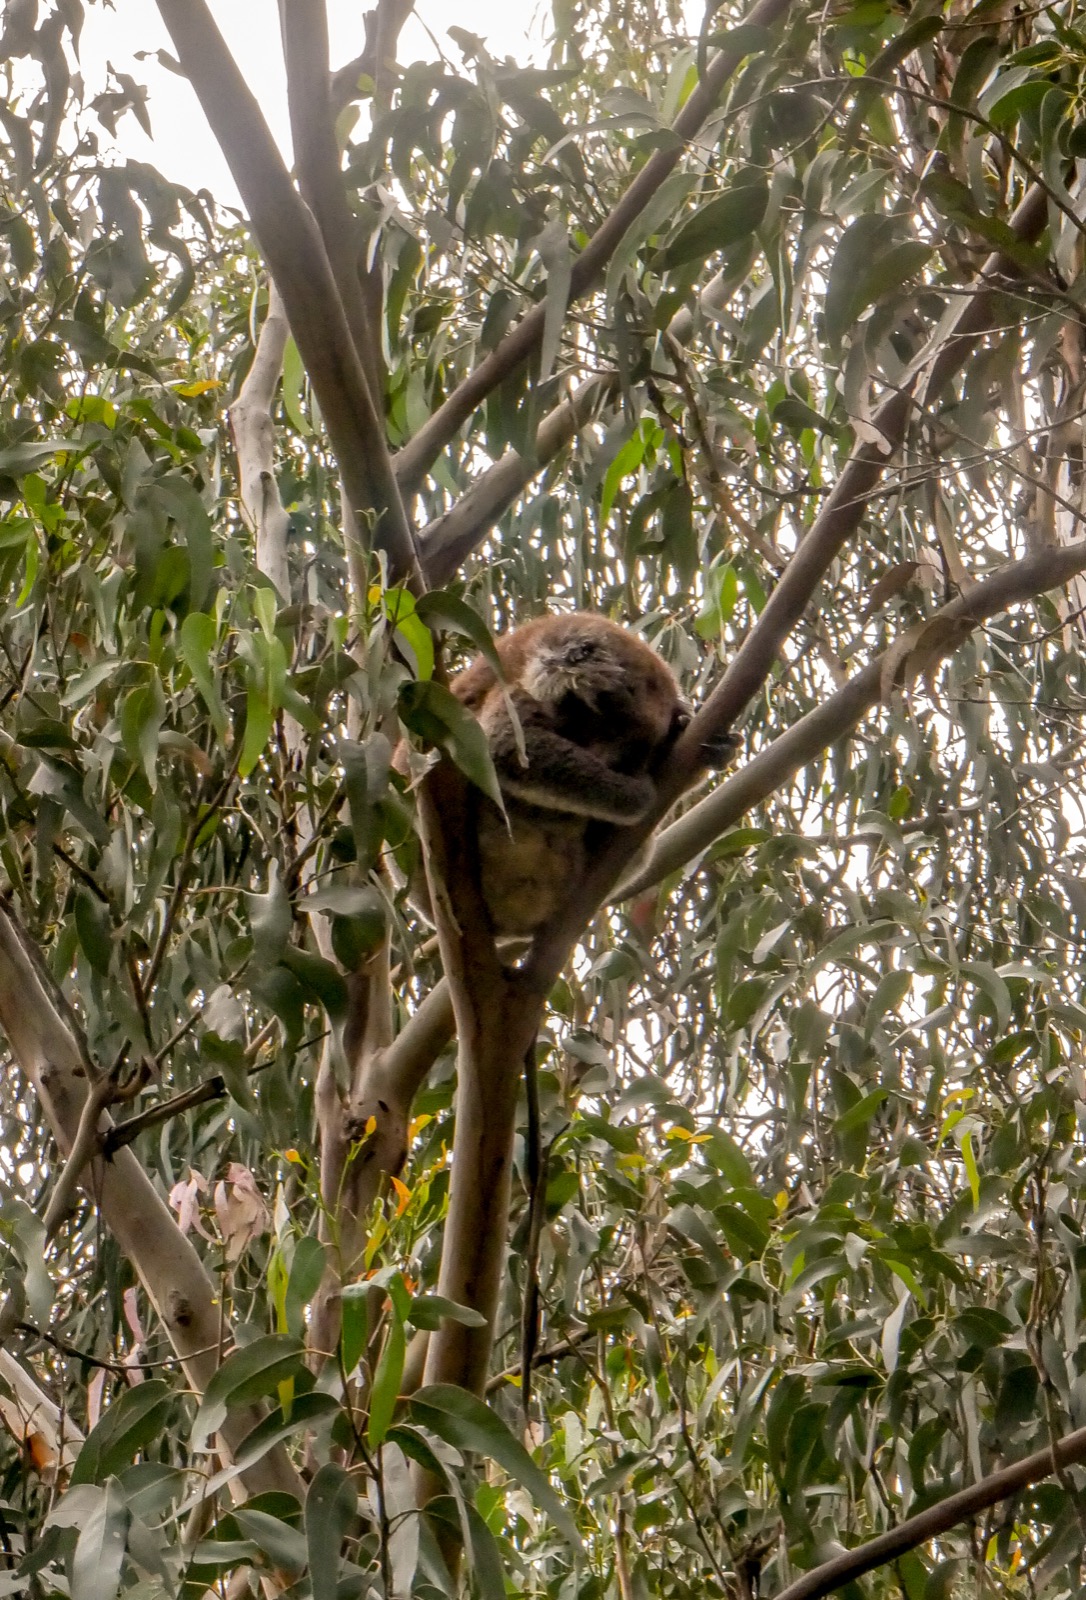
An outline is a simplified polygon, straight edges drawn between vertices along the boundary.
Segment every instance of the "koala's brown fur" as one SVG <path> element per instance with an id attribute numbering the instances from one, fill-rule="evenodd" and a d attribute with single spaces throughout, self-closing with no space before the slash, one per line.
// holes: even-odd
<path id="1" fill-rule="evenodd" d="M 485 731 L 506 806 L 508 825 L 495 805 L 480 793 L 475 795 L 481 889 L 496 935 L 529 935 L 552 916 L 581 876 L 609 826 L 639 822 L 655 803 L 654 771 L 690 717 L 669 667 L 645 642 L 623 627 L 593 612 L 543 616 L 495 641 L 504 679 L 504 691 L 490 663 L 482 656 L 451 683 L 452 692 L 477 717 Z M 521 725 L 526 762 L 521 758 L 509 700 Z"/>

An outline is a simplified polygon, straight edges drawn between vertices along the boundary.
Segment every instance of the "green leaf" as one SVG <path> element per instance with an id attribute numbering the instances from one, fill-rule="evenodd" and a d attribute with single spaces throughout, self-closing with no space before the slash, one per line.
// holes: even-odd
<path id="1" fill-rule="evenodd" d="M 293 919 L 290 899 L 279 877 L 278 865 L 273 861 L 269 870 L 269 886 L 266 894 L 249 894 L 245 897 L 252 934 L 254 959 L 262 966 L 269 966 L 277 960 L 285 948 L 292 927 Z"/>
<path id="2" fill-rule="evenodd" d="M 418 611 L 416 600 L 409 590 L 401 586 L 395 586 L 385 591 L 381 597 L 383 611 L 393 626 L 399 647 L 412 665 L 415 678 L 425 680 L 432 679 L 435 661 L 433 638 Z"/>
<path id="3" fill-rule="evenodd" d="M 867 1126 L 876 1112 L 889 1097 L 889 1091 L 882 1087 L 878 1087 L 860 1099 L 846 1111 L 836 1118 L 832 1124 L 834 1132 L 840 1137 L 845 1137 Z"/>
<path id="4" fill-rule="evenodd" d="M 306 1496 L 304 1517 L 312 1600 L 336 1600 L 343 1542 L 358 1512 L 358 1492 L 352 1479 L 337 1464 L 329 1462 L 320 1468 L 311 1482 Z"/>
<path id="5" fill-rule="evenodd" d="M 417 602 L 417 612 L 431 629 L 441 628 L 458 634 L 468 639 L 489 662 L 499 680 L 504 676 L 492 635 L 481 617 L 462 599 L 444 590 L 433 590 L 422 595 Z"/>
<path id="6" fill-rule="evenodd" d="M 131 1463 L 140 1450 L 160 1436 L 172 1401 L 172 1393 L 168 1383 L 154 1378 L 123 1391 L 103 1414 L 84 1442 L 72 1471 L 71 1485 L 97 1483 L 116 1474 Z"/>
<path id="7" fill-rule="evenodd" d="M 544 331 L 541 342 L 538 381 L 543 383 L 553 371 L 560 349 L 569 297 L 572 263 L 566 221 L 559 211 L 550 220 L 536 241 L 536 247 L 546 272 Z"/>
<path id="8" fill-rule="evenodd" d="M 655 257 L 653 264 L 658 271 L 667 271 L 695 260 L 700 261 L 749 237 L 761 224 L 768 206 L 769 189 L 762 171 L 752 168 L 739 172 L 730 188 L 702 206 L 682 224 L 669 242 Z"/>
<path id="9" fill-rule="evenodd" d="M 179 641 L 182 656 L 211 716 L 216 733 L 221 741 L 227 740 L 229 724 L 215 678 L 214 665 L 217 649 L 217 629 L 213 618 L 203 613 L 189 612 L 180 628 Z"/>
<path id="10" fill-rule="evenodd" d="M 333 1022 L 341 1022 L 346 1016 L 350 1003 L 346 980 L 332 963 L 313 953 L 289 946 L 280 953 L 280 963 L 296 978 L 308 995 L 320 1004 Z"/>
<path id="11" fill-rule="evenodd" d="M 266 692 L 255 684 L 250 684 L 247 689 L 246 700 L 246 721 L 241 753 L 238 764 L 238 776 L 244 779 L 253 771 L 265 749 L 274 723 L 275 713 L 272 703 Z"/>
<path id="12" fill-rule="evenodd" d="M 262 1550 L 275 1567 L 299 1572 L 306 1566 L 307 1546 L 304 1535 L 281 1519 L 255 1508 L 236 1508 L 232 1515 L 242 1533 Z"/>
<path id="13" fill-rule="evenodd" d="M 546 1476 L 495 1413 L 480 1400 L 466 1391 L 450 1385 L 432 1385 L 417 1392 L 410 1402 L 409 1410 L 413 1421 L 429 1428 L 441 1438 L 460 1449 L 477 1452 L 495 1461 L 527 1491 L 574 1548 L 580 1550 L 580 1539 L 570 1513 L 554 1492 Z"/>
<path id="14" fill-rule="evenodd" d="M 608 267 L 605 284 L 606 300 L 609 311 L 613 310 L 626 273 L 644 243 L 668 224 L 681 209 L 697 181 L 696 174 L 688 170 L 680 169 L 668 175 L 644 208 L 639 213 L 625 231 L 615 250 Z"/>
<path id="15" fill-rule="evenodd" d="M 469 1564 L 475 1585 L 482 1600 L 507 1600 L 508 1593 L 505 1574 L 505 1566 L 497 1542 L 486 1523 L 472 1504 L 468 1503 L 464 1506 L 467 1529 L 467 1551 Z"/>
<path id="16" fill-rule="evenodd" d="M 900 289 L 925 266 L 932 253 L 931 247 L 919 240 L 894 241 L 894 234 L 901 227 L 897 219 L 881 214 L 863 214 L 854 220 L 844 232 L 831 261 L 824 306 L 826 337 L 833 346 L 839 345 L 863 311 L 886 293 Z"/>
<path id="17" fill-rule="evenodd" d="M 370 1399 L 367 1438 L 371 1449 L 377 1449 L 384 1440 L 392 1421 L 402 1379 L 406 1346 L 404 1324 L 393 1303 L 388 1329 L 375 1374 Z"/>
<path id="18" fill-rule="evenodd" d="M 113 950 L 113 926 L 108 907 L 88 891 L 80 887 L 75 896 L 75 924 L 80 946 L 94 970 L 104 977 L 109 972 Z"/>
<path id="19" fill-rule="evenodd" d="M 443 1321 L 448 1320 L 467 1327 L 480 1327 L 485 1325 L 486 1319 L 477 1311 L 437 1294 L 421 1294 L 414 1297 L 410 1302 L 409 1320 L 416 1329 L 437 1332 Z"/>
<path id="20" fill-rule="evenodd" d="M 426 743 L 436 746 L 447 754 L 461 771 L 504 812 L 504 803 L 483 729 L 473 715 L 467 711 L 445 686 L 434 682 L 411 681 L 402 686 L 399 696 L 399 713 L 406 726 Z"/>
<path id="21" fill-rule="evenodd" d="M 78 1536 L 71 1564 L 71 1600 L 114 1600 L 119 1587 L 129 1528 L 130 1516 L 122 1489 L 115 1477 L 109 1477 Z"/>
<path id="22" fill-rule="evenodd" d="M 156 788 L 159 751 L 159 733 L 165 717 L 166 705 L 162 685 L 156 672 L 146 684 L 133 689 L 126 697 L 119 716 L 123 745 L 132 760 L 142 765 L 152 791 Z"/>
<path id="23" fill-rule="evenodd" d="M 209 1437 L 221 1427 L 230 1409 L 248 1405 L 278 1390 L 279 1384 L 290 1378 L 301 1378 L 305 1372 L 303 1343 L 300 1339 L 280 1334 L 263 1336 L 234 1351 L 213 1374 L 197 1412 L 192 1431 L 192 1449 L 197 1452 L 206 1448 Z"/>
<path id="24" fill-rule="evenodd" d="M 304 1311 L 320 1287 L 326 1266 L 326 1253 L 324 1245 L 315 1237 L 307 1235 L 297 1241 L 286 1287 L 285 1304 L 287 1332 L 297 1338 L 302 1339 L 305 1333 Z"/>

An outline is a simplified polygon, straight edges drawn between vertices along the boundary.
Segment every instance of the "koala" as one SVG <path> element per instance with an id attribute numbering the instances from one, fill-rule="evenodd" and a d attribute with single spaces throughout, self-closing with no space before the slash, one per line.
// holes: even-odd
<path id="1" fill-rule="evenodd" d="M 656 798 L 654 773 L 691 716 L 668 666 L 647 644 L 622 626 L 592 612 L 542 616 L 496 640 L 504 681 L 503 689 L 490 662 L 481 656 L 451 683 L 452 692 L 474 714 L 485 731 L 506 807 L 506 819 L 482 793 L 475 795 L 481 890 L 496 936 L 530 936 L 557 911 L 573 883 L 578 882 L 609 827 L 628 826 L 645 818 Z M 522 759 L 509 703 L 519 719 L 526 759 Z"/>

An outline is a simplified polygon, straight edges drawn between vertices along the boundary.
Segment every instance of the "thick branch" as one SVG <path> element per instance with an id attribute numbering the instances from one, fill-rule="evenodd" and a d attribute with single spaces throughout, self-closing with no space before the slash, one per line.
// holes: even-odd
<path id="1" fill-rule="evenodd" d="M 449 1204 L 442 1247 L 439 1293 L 480 1312 L 486 1325 L 468 1328 L 447 1318 L 429 1340 L 425 1371 L 427 1383 L 455 1383 L 481 1396 L 486 1382 L 505 1257 L 516 1110 L 521 1070 L 528 1050 L 535 1043 L 543 1002 L 526 991 L 500 961 L 479 887 L 473 799 L 465 778 L 443 759 L 427 776 L 420 789 L 419 810 L 429 889 L 459 1038 L 454 1155 Z"/>
<path id="2" fill-rule="evenodd" d="M 621 885 L 617 898 L 625 898 L 653 887 L 711 845 L 754 806 L 762 802 L 830 744 L 851 734 L 882 696 L 884 681 L 897 650 L 893 645 L 821 704 L 811 711 L 658 836 L 650 858 L 636 876 Z M 1086 569 L 1086 540 L 1069 546 L 1045 548 L 1005 567 L 935 612 L 929 622 L 938 657 L 951 654 L 960 640 L 948 624 L 977 624 L 1043 592 L 1059 587 Z"/>
<path id="3" fill-rule="evenodd" d="M 741 48 L 718 52 L 671 127 L 677 141 L 655 152 L 636 175 L 620 200 L 573 262 L 569 294 L 570 305 L 589 291 L 599 280 L 620 241 L 681 158 L 685 142 L 693 138 L 719 102 L 724 87 L 747 53 Z M 480 403 L 536 350 L 542 338 L 546 314 L 545 302 L 539 302 L 457 387 L 397 455 L 395 462 L 397 478 L 407 493 L 414 491 L 435 460 Z M 789 0 L 757 0 L 746 23 L 770 27 L 787 11 Z"/>
<path id="4" fill-rule="evenodd" d="M 448 984 L 443 980 L 436 984 L 409 1019 L 381 1058 L 380 1069 L 386 1094 L 407 1100 L 408 1107 L 424 1081 L 428 1072 L 442 1051 L 455 1036 L 455 1020 Z"/>
<path id="5" fill-rule="evenodd" d="M 327 12 L 323 0 L 280 0 L 281 27 L 287 76 L 288 102 L 296 169 L 301 193 L 317 221 L 359 359 L 375 397 L 382 391 L 375 342 L 367 317 L 359 274 L 359 225 L 348 204 L 336 135 L 331 90 Z"/>
<path id="6" fill-rule="evenodd" d="M 288 313 L 290 325 L 320 405 L 352 509 L 364 531 L 373 526 L 372 543 L 387 552 L 393 577 L 418 576 L 413 539 L 392 469 L 384 429 L 355 347 L 333 272 L 314 217 L 294 187 L 254 97 L 226 47 L 205 0 L 157 0 L 181 62 L 227 160 Z"/>
<path id="7" fill-rule="evenodd" d="M 1086 1427 L 1070 1434 L 1055 1443 L 941 1501 L 889 1531 L 813 1569 L 781 1591 L 776 1600 L 820 1600 L 848 1584 L 1049 1476 L 1086 1460 Z"/>
<path id="8" fill-rule="evenodd" d="M 450 580 L 532 479 L 573 439 L 617 380 L 611 373 L 588 380 L 543 420 L 536 435 L 534 456 L 528 457 L 510 449 L 461 495 L 450 510 L 421 531 L 419 537 L 420 557 L 428 583 L 438 587 Z"/>
<path id="9" fill-rule="evenodd" d="M 110 1161 L 94 1160 L 81 1173 L 82 1185 L 139 1276 L 194 1389 L 202 1394 L 218 1365 L 223 1329 L 218 1293 L 191 1243 L 181 1232 L 167 1206 L 130 1150 L 124 1149 Z M 34 1085 L 50 1127 L 64 1156 L 71 1155 L 90 1087 L 79 1041 L 58 1008 L 10 913 L 0 907 L 0 1027 L 21 1070 Z M 279 1488 L 301 1499 L 302 1487 L 284 1451 L 276 1447 L 246 1471 L 243 1478 L 251 1494 Z M 262 1417 L 255 1407 L 231 1409 L 222 1432 L 234 1450 Z M 112 1124 L 104 1113 L 98 1126 L 104 1134 Z"/>

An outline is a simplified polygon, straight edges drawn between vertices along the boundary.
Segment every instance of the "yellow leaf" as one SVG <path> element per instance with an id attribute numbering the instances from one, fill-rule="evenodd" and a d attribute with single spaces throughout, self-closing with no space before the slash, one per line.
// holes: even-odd
<path id="1" fill-rule="evenodd" d="M 411 1190 L 399 1179 L 395 1176 L 391 1176 L 391 1182 L 399 1200 L 395 1213 L 397 1217 L 401 1216 L 406 1208 L 411 1198 Z"/>
<path id="2" fill-rule="evenodd" d="M 177 393 L 185 397 L 194 397 L 222 387 L 221 381 L 213 379 L 203 379 L 187 384 L 177 386 Z"/>
<path id="3" fill-rule="evenodd" d="M 297 1165 L 304 1165 L 304 1160 L 296 1148 L 292 1147 L 284 1151 L 284 1157 L 287 1161 Z"/>

